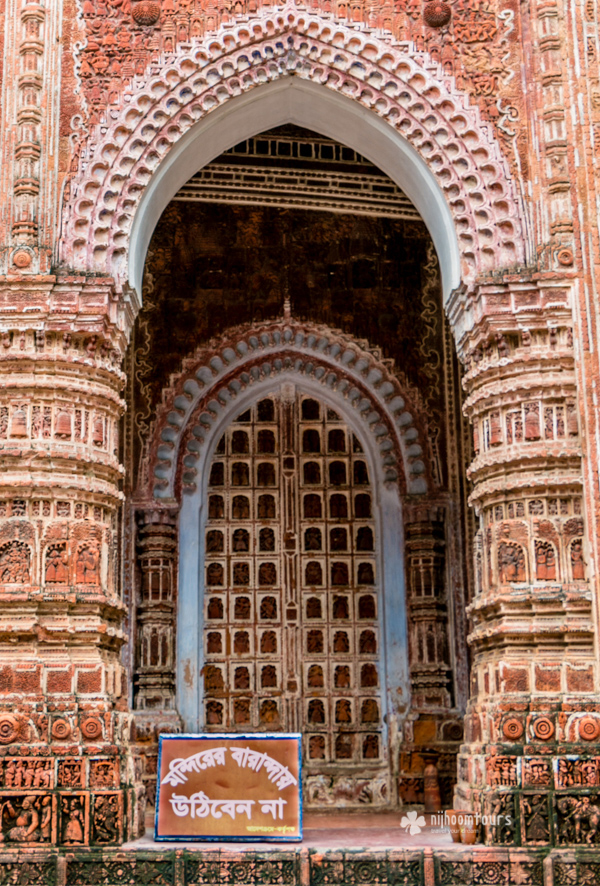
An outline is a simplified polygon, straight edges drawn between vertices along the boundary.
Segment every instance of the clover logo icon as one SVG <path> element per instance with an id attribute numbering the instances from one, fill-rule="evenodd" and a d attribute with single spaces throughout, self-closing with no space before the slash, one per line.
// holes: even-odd
<path id="1" fill-rule="evenodd" d="M 426 826 L 426 821 L 424 817 L 419 815 L 417 811 L 412 810 L 402 817 L 400 825 L 411 835 L 417 835 L 421 833 L 422 828 Z"/>

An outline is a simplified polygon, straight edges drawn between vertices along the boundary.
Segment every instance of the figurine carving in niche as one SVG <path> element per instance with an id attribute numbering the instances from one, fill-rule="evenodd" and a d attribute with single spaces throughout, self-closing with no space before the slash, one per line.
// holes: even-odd
<path id="1" fill-rule="evenodd" d="M 271 463 L 265 462 L 259 464 L 257 470 L 257 486 L 276 486 L 275 466 Z"/>
<path id="2" fill-rule="evenodd" d="M 336 702 L 335 717 L 337 723 L 348 723 L 352 722 L 352 714 L 350 701 L 346 699 L 343 699 Z"/>
<path id="3" fill-rule="evenodd" d="M 370 527 L 360 527 L 358 530 L 356 540 L 356 547 L 357 551 L 371 551 L 374 549 L 373 538 L 373 533 Z"/>
<path id="4" fill-rule="evenodd" d="M 232 482 L 232 486 L 249 486 L 249 465 L 243 462 L 234 462 L 232 465 L 232 472 L 231 476 Z"/>
<path id="5" fill-rule="evenodd" d="M 311 399 L 306 399 L 302 401 L 301 412 L 303 420 L 312 421 L 318 421 L 320 417 L 320 406 L 317 400 Z"/>
<path id="6" fill-rule="evenodd" d="M 223 619 L 223 604 L 222 600 L 216 597 L 211 597 L 209 601 L 207 611 L 207 615 L 208 619 Z"/>
<path id="7" fill-rule="evenodd" d="M 305 584 L 310 586 L 313 585 L 321 585 L 323 580 L 322 575 L 322 568 L 320 563 L 316 561 L 311 561 L 306 565 L 305 572 Z"/>
<path id="8" fill-rule="evenodd" d="M 557 798 L 557 805 L 560 815 L 558 825 L 558 840 L 559 844 L 573 843 L 594 845 L 600 828 L 600 806 L 597 805 L 598 795 L 585 796 L 570 796 Z M 593 798 L 597 803 L 591 802 Z"/>
<path id="9" fill-rule="evenodd" d="M 75 565 L 76 573 L 76 584 L 99 584 L 100 579 L 99 572 L 99 552 L 96 545 L 86 544 L 79 548 Z"/>
<path id="10" fill-rule="evenodd" d="M 538 581 L 548 581 L 556 579 L 556 558 L 553 544 L 536 541 L 535 545 L 536 563 L 536 577 Z"/>
<path id="11" fill-rule="evenodd" d="M 500 332 L 495 332 L 495 338 L 498 350 L 498 354 L 500 359 L 507 358 L 510 354 L 510 349 L 503 334 Z"/>
<path id="12" fill-rule="evenodd" d="M 379 740 L 377 735 L 368 735 L 363 742 L 363 759 L 374 759 L 379 757 Z"/>
<path id="13" fill-rule="evenodd" d="M 375 665 L 368 663 L 363 665 L 362 664 L 360 680 L 361 688 L 373 688 L 378 686 L 378 674 Z"/>
<path id="14" fill-rule="evenodd" d="M 84 842 L 84 798 L 76 796 L 74 797 L 62 797 L 62 842 L 68 844 L 79 844 Z"/>
<path id="15" fill-rule="evenodd" d="M 346 443 L 345 432 L 341 429 L 333 429 L 329 431 L 328 438 L 328 448 L 329 452 L 335 452 L 346 453 Z"/>
<path id="16" fill-rule="evenodd" d="M 548 801 L 546 793 L 542 794 L 523 794 L 523 809 L 525 824 L 525 834 L 527 842 L 548 842 L 549 836 Z"/>
<path id="17" fill-rule="evenodd" d="M 232 502 L 232 518 L 236 520 L 243 519 L 249 519 L 250 513 L 250 508 L 249 499 L 245 496 L 234 496 Z M 259 516 L 261 516 L 260 511 L 260 499 L 259 502 Z M 222 512 L 220 516 L 223 516 Z"/>
<path id="18" fill-rule="evenodd" d="M 224 516 L 224 501 L 222 496 L 212 495 L 209 498 L 209 519 L 222 519 Z M 234 500 L 234 506 L 235 504 L 235 498 Z"/>
<path id="19" fill-rule="evenodd" d="M 206 547 L 207 553 L 219 553 L 224 551 L 224 538 L 223 533 L 217 530 L 212 530 L 207 533 L 206 540 Z"/>
<path id="20" fill-rule="evenodd" d="M 356 496 L 354 506 L 355 512 L 355 516 L 360 519 L 371 518 L 371 497 L 367 494 L 362 493 Z"/>
<path id="21" fill-rule="evenodd" d="M 249 443 L 248 434 L 244 431 L 237 430 L 232 433 L 231 448 L 231 452 L 237 454 L 244 454 L 249 452 Z"/>
<path id="22" fill-rule="evenodd" d="M 22 798 L 17 797 L 6 799 L 0 808 L 0 823 L 2 827 L 2 834 L 0 834 L 0 841 L 6 841 L 22 843 L 47 841 L 50 837 L 51 803 L 51 796 L 43 797 L 33 795 Z"/>
<path id="23" fill-rule="evenodd" d="M 321 480 L 321 472 L 320 465 L 315 462 L 306 462 L 303 467 L 303 475 L 304 483 L 308 485 L 320 484 Z"/>
<path id="24" fill-rule="evenodd" d="M 275 666 L 271 665 L 265 665 L 261 671 L 261 688 L 275 688 L 277 685 L 277 674 Z"/>
<path id="25" fill-rule="evenodd" d="M 373 567 L 371 563 L 360 563 L 358 566 L 358 584 L 366 584 L 370 585 L 374 584 L 374 578 Z"/>
<path id="26" fill-rule="evenodd" d="M 276 443 L 273 431 L 269 430 L 260 430 L 258 433 L 257 443 L 258 441 L 258 452 L 262 454 L 268 454 L 275 453 L 276 449 L 275 444 Z"/>
<path id="27" fill-rule="evenodd" d="M 321 530 L 315 527 L 312 527 L 306 530 L 304 538 L 305 550 L 308 551 L 315 550 L 320 551 L 322 548 L 322 535 Z"/>
<path id="28" fill-rule="evenodd" d="M 311 665 L 308 671 L 307 679 L 308 687 L 311 688 L 324 688 L 324 679 L 323 670 L 320 665 Z"/>
<path id="29" fill-rule="evenodd" d="M 68 583 L 69 579 L 68 560 L 68 556 L 65 544 L 57 544 L 49 547 L 46 553 L 45 572 L 45 579 L 46 583 Z"/>
<path id="30" fill-rule="evenodd" d="M 248 620 L 250 617 L 250 613 L 251 609 L 250 600 L 248 597 L 237 597 L 235 601 L 234 610 L 234 618 L 237 620 Z"/>
<path id="31" fill-rule="evenodd" d="M 322 654 L 324 650 L 323 632 L 319 630 L 312 630 L 307 632 L 307 652 L 310 654 Z"/>
<path id="32" fill-rule="evenodd" d="M 100 417 L 95 418 L 93 425 L 92 438 L 93 444 L 100 447 L 104 445 L 105 440 L 104 427 L 104 420 Z"/>
<path id="33" fill-rule="evenodd" d="M 259 538 L 259 548 L 261 552 L 270 552 L 275 551 L 275 534 L 273 530 L 269 528 L 260 529 Z"/>
<path id="34" fill-rule="evenodd" d="M 518 545 L 502 543 L 499 547 L 498 556 L 499 576 L 501 584 L 512 582 L 526 582 L 526 576 L 525 555 L 523 549 Z"/>
<path id="35" fill-rule="evenodd" d="M 259 574 L 258 578 L 259 582 L 259 586 L 269 586 L 277 584 L 277 573 L 275 563 L 260 563 L 259 570 Z"/>
<path id="36" fill-rule="evenodd" d="M 272 725 L 278 723 L 279 719 L 279 713 L 277 703 L 270 699 L 268 699 L 261 702 L 259 714 L 261 723 L 266 724 L 270 724 Z"/>
<path id="37" fill-rule="evenodd" d="M 329 503 L 330 517 L 333 519 L 346 519 L 348 516 L 348 505 L 346 496 L 341 494 L 335 494 L 331 496 Z"/>
<path id="38" fill-rule="evenodd" d="M 336 737 L 335 748 L 335 755 L 337 759 L 351 759 L 353 753 L 352 740 L 352 736 L 348 735 L 339 735 Z"/>
<path id="39" fill-rule="evenodd" d="M 260 400 L 257 407 L 257 417 L 259 422 L 270 422 L 274 421 L 274 402 L 270 399 Z"/>
<path id="40" fill-rule="evenodd" d="M 325 738 L 321 735 L 314 735 L 309 737 L 309 759 L 325 759 Z"/>
<path id="41" fill-rule="evenodd" d="M 571 544 L 571 561 L 572 577 L 574 581 L 585 579 L 585 565 L 583 557 L 583 550 L 582 539 L 575 539 Z"/>
<path id="42" fill-rule="evenodd" d="M 304 518 L 321 518 L 322 514 L 322 505 L 320 496 L 313 494 L 309 494 L 304 497 Z"/>
<path id="43" fill-rule="evenodd" d="M 233 585 L 248 585 L 250 581 L 250 568 L 248 563 L 234 563 L 233 568 Z"/>
<path id="44" fill-rule="evenodd" d="M 347 480 L 345 463 L 340 461 L 335 461 L 329 464 L 329 481 L 331 486 L 341 486 L 346 485 Z"/>
<path id="45" fill-rule="evenodd" d="M 335 586 L 341 586 L 348 585 L 349 583 L 348 565 L 343 562 L 334 562 L 331 566 L 331 583 Z"/>
<path id="46" fill-rule="evenodd" d="M 0 547 L 0 583 L 29 583 L 30 579 L 30 549 L 26 544 L 16 541 L 12 541 L 5 544 Z"/>
<path id="47" fill-rule="evenodd" d="M 349 602 L 347 597 L 335 595 L 333 602 L 332 613 L 334 619 L 349 619 Z"/>
<path id="48" fill-rule="evenodd" d="M 376 654 L 377 650 L 377 643 L 375 635 L 373 631 L 367 631 L 362 631 L 360 635 L 359 650 L 361 654 Z"/>
<path id="49" fill-rule="evenodd" d="M 275 597 L 268 596 L 262 599 L 260 606 L 260 618 L 266 620 L 273 620 L 277 618 L 277 601 Z"/>
<path id="50" fill-rule="evenodd" d="M 375 603 L 374 598 L 370 595 L 366 595 L 359 598 L 358 611 L 358 615 L 360 619 L 375 619 Z"/>
<path id="51" fill-rule="evenodd" d="M 210 486 L 224 486 L 224 464 L 221 462 L 216 462 L 212 464 L 210 473 L 209 482 Z"/>
<path id="52" fill-rule="evenodd" d="M 223 585 L 224 581 L 224 570 L 222 565 L 217 563 L 209 563 L 207 570 L 207 585 L 214 586 Z"/>
<path id="53" fill-rule="evenodd" d="M 249 633 L 245 631 L 237 631 L 234 636 L 234 653 L 239 655 L 244 654 L 248 654 L 250 651 Z M 260 651 L 264 651 L 262 647 Z M 264 634 L 263 639 L 264 641 Z"/>
<path id="54" fill-rule="evenodd" d="M 316 597 L 311 597 L 307 600 L 306 607 L 306 615 L 307 619 L 322 618 L 322 607 L 321 600 Z"/>
<path id="55" fill-rule="evenodd" d="M 303 432 L 303 452 L 312 453 L 320 453 L 320 436 L 317 430 L 310 429 Z"/>
<path id="56" fill-rule="evenodd" d="M 331 529 L 330 534 L 330 549 L 333 551 L 346 551 L 348 547 L 347 532 L 346 528 L 338 528 Z"/>
<path id="57" fill-rule="evenodd" d="M 237 724 L 250 723 L 250 703 L 249 699 L 236 699 L 234 702 L 234 722 Z"/>
<path id="58" fill-rule="evenodd" d="M 361 722 L 366 723 L 375 723 L 379 721 L 379 708 L 375 699 L 367 699 L 362 703 L 361 710 Z"/>
<path id="59" fill-rule="evenodd" d="M 308 718 L 309 722 L 316 725 L 320 725 L 325 723 L 325 711 L 323 703 L 320 699 L 314 699 L 309 702 L 308 709 Z"/>
<path id="60" fill-rule="evenodd" d="M 336 688 L 345 689 L 350 688 L 350 669 L 348 665 L 340 665 L 335 668 L 334 683 Z"/>
<path id="61" fill-rule="evenodd" d="M 119 816 L 118 797 L 115 795 L 96 795 L 94 799 L 94 814 L 93 821 L 94 837 L 97 843 L 115 843 L 118 839 L 118 820 Z"/>
<path id="62" fill-rule="evenodd" d="M 273 496 L 269 495 L 260 495 L 258 501 L 258 515 L 259 519 L 275 519 L 275 500 Z"/>
<path id="63" fill-rule="evenodd" d="M 350 647 L 348 635 L 345 631 L 336 631 L 334 637 L 333 645 L 333 649 L 334 653 L 347 653 L 350 651 Z"/>
<path id="64" fill-rule="evenodd" d="M 244 667 L 239 667 L 235 669 L 234 676 L 234 688 L 237 690 L 245 690 L 250 688 L 250 676 L 248 668 Z"/>
<path id="65" fill-rule="evenodd" d="M 207 636 L 207 654 L 222 654 L 222 638 L 220 632 L 209 632 Z"/>
<path id="66" fill-rule="evenodd" d="M 214 701 L 209 701 L 206 707 L 207 725 L 221 725 L 223 722 L 223 706 L 221 703 Z"/>
<path id="67" fill-rule="evenodd" d="M 260 643 L 260 651 L 264 654 L 277 653 L 277 634 L 273 631 L 265 631 L 262 635 Z"/>
<path id="68" fill-rule="evenodd" d="M 207 666 L 205 672 L 205 690 L 211 692 L 224 690 L 224 685 L 223 676 L 221 670 L 213 666 Z"/>
<path id="69" fill-rule="evenodd" d="M 525 440 L 532 440 L 539 439 L 540 435 L 540 427 L 539 404 L 535 402 L 530 402 L 525 404 Z"/>

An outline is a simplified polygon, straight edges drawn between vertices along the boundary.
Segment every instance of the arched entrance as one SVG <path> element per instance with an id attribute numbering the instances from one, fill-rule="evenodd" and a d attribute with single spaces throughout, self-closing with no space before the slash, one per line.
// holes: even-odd
<path id="1" fill-rule="evenodd" d="M 134 498 L 146 571 L 160 544 L 178 579 L 168 603 L 177 617 L 170 634 L 172 670 L 141 653 L 137 663 L 137 709 L 149 719 L 160 692 L 188 730 L 297 729 L 303 733 L 307 802 L 314 805 L 384 806 L 420 801 L 425 761 L 444 752 L 440 773 L 446 802 L 450 802 L 464 691 L 465 653 L 459 628 L 464 613 L 448 596 L 449 582 L 464 570 L 463 552 L 449 533 L 452 521 L 465 519 L 460 487 L 456 423 L 461 421 L 451 379 L 457 368 L 443 314 L 438 262 L 427 231 L 414 207 L 390 203 L 380 219 L 378 205 L 354 202 L 360 215 L 329 212 L 325 190 L 296 191 L 304 175 L 355 185 L 368 180 L 371 194 L 388 193 L 391 181 L 361 156 L 312 131 L 284 126 L 247 141 L 219 158 L 183 188 L 161 219 L 148 253 L 146 298 L 133 345 L 146 420 L 133 399 L 131 415 L 139 414 L 139 486 Z M 206 199 L 203 183 L 222 175 L 288 183 L 273 207 L 274 191 L 245 196 L 245 202 Z M 165 628 L 166 614 L 144 599 L 138 619 L 139 647 L 145 651 Z M 307 193 L 322 209 L 302 209 Z M 263 165 L 277 169 L 276 181 Z"/>
<path id="2" fill-rule="evenodd" d="M 387 748 L 383 734 L 385 672 L 382 651 L 383 599 L 379 509 L 369 471 L 369 456 L 342 416 L 321 399 L 303 394 L 292 382 L 284 382 L 272 393 L 236 415 L 218 442 L 210 464 L 207 489 L 201 504 L 201 541 L 204 545 L 203 611 L 203 727 L 209 731 L 256 729 L 302 731 L 309 789 L 319 792 L 314 775 L 325 775 L 333 765 L 337 774 L 357 774 L 386 798 L 389 791 Z M 395 587 L 385 589 L 388 600 L 403 597 L 403 575 L 398 557 Z"/>

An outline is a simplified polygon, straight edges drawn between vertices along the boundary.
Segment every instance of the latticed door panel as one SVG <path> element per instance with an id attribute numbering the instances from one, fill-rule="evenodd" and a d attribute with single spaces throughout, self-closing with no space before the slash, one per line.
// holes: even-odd
<path id="1" fill-rule="evenodd" d="M 205 524 L 205 647 L 204 688 L 205 721 L 208 729 L 299 730 L 304 734 L 306 764 L 313 770 L 383 763 L 378 572 L 376 527 L 368 464 L 359 442 L 337 413 L 313 398 L 300 395 L 291 387 L 280 396 L 265 398 L 237 417 L 221 439 L 210 468 L 207 518 Z"/>

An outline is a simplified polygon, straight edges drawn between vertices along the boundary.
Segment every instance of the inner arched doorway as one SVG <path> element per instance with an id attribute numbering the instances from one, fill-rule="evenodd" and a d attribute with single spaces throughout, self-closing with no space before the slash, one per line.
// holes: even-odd
<path id="1" fill-rule="evenodd" d="M 368 453 L 341 416 L 324 401 L 305 395 L 289 381 L 238 414 L 219 440 L 210 464 L 203 514 L 204 567 L 203 634 L 204 656 L 203 717 L 206 730 L 238 729 L 301 731 L 304 738 L 304 756 L 314 794 L 320 786 L 314 775 L 325 774 L 334 766 L 336 773 L 357 773 L 384 797 L 389 794 L 387 748 L 383 732 L 385 671 L 382 659 L 381 549 Z M 404 585 L 401 569 L 396 570 L 396 588 L 386 588 L 389 598 L 397 598 Z"/>
<path id="2" fill-rule="evenodd" d="M 161 218 L 148 251 L 143 307 L 132 342 L 131 440 L 132 507 L 137 524 L 141 579 L 135 688 L 138 722 L 161 722 L 166 729 L 298 729 L 305 735 L 306 799 L 316 805 L 388 805 L 422 801 L 424 767 L 435 760 L 445 802 L 450 803 L 466 690 L 464 608 L 469 571 L 460 526 L 465 524 L 464 453 L 458 367 L 444 313 L 438 262 L 426 227 L 408 198 L 364 157 L 325 137 L 298 127 L 280 127 L 235 146 L 195 175 L 176 196 Z M 319 452 L 305 452 L 303 430 L 317 433 Z M 372 530 L 372 550 L 359 550 L 358 530 Z M 307 530 L 319 530 L 321 550 L 307 548 Z M 370 496 L 370 517 L 354 508 L 358 496 Z M 343 438 L 345 450 L 329 449 L 330 431 Z M 274 550 L 261 550 L 261 530 L 273 540 Z M 315 419 L 303 416 L 304 402 L 316 403 Z M 293 502 L 291 523 L 285 524 L 285 502 Z M 159 584 L 160 600 L 145 592 Z"/>

